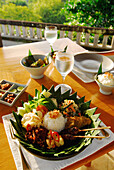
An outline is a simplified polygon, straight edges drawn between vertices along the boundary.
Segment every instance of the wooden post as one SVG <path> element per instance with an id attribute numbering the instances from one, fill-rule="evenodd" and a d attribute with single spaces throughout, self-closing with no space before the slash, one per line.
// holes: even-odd
<path id="1" fill-rule="evenodd" d="M 81 32 L 77 32 L 77 35 L 76 40 L 77 44 L 80 44 L 81 40 Z"/>
<path id="2" fill-rule="evenodd" d="M 65 32 L 64 31 L 60 31 L 60 38 L 64 38 L 64 34 Z"/>
<path id="3" fill-rule="evenodd" d="M 93 47 L 97 47 L 99 38 L 99 34 L 95 34 L 94 38 Z"/>
<path id="4" fill-rule="evenodd" d="M 89 38 L 90 34 L 88 33 L 86 33 L 85 40 L 85 45 L 89 46 Z"/>
<path id="5" fill-rule="evenodd" d="M 113 35 L 111 45 L 112 49 L 114 49 L 114 37 Z"/>

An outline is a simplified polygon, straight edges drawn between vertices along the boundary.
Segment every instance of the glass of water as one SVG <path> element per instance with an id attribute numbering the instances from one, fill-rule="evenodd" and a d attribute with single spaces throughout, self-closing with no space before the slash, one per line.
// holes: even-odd
<path id="1" fill-rule="evenodd" d="M 57 27 L 55 26 L 46 26 L 45 29 L 45 37 L 46 39 L 49 43 L 52 48 L 54 42 L 56 41 L 57 37 Z"/>
<path id="2" fill-rule="evenodd" d="M 70 52 L 58 52 L 55 59 L 55 65 L 57 69 L 61 75 L 64 82 L 66 76 L 72 71 L 74 64 L 74 54 Z M 61 87 L 61 91 L 64 92 L 68 90 L 70 90 L 71 93 L 72 91 L 72 89 L 69 85 L 65 84 L 60 84 L 56 86 L 55 89 L 59 89 L 57 88 Z"/>

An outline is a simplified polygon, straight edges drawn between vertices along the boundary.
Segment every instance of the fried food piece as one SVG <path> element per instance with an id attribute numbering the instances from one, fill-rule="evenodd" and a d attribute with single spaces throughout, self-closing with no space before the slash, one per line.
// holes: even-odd
<path id="1" fill-rule="evenodd" d="M 27 130 L 26 134 L 25 135 L 25 139 L 30 142 L 33 143 L 37 144 L 41 147 L 45 147 L 46 143 L 46 139 L 48 131 L 48 130 L 43 127 L 37 128 L 39 127 L 31 127 L 33 128 L 29 127 Z"/>
<path id="2" fill-rule="evenodd" d="M 31 64 L 31 67 L 39 67 L 43 65 L 44 63 L 45 62 L 41 59 L 38 59 L 37 61 Z"/>
<path id="3" fill-rule="evenodd" d="M 91 123 L 91 119 L 84 116 L 79 116 L 81 117 L 75 116 L 73 117 L 69 117 L 67 118 L 67 122 L 65 126 L 66 128 L 70 128 L 76 126 L 77 128 L 81 128 L 87 125 L 90 125 Z"/>
<path id="4" fill-rule="evenodd" d="M 25 60 L 24 58 L 23 64 L 28 67 L 33 63 L 35 62 L 35 60 L 32 54 L 31 56 L 28 56 Z"/>
<path id="5" fill-rule="evenodd" d="M 0 84 L 0 88 L 3 90 L 7 90 L 12 86 L 8 83 L 4 83 L 6 84 Z"/>
<path id="6" fill-rule="evenodd" d="M 47 58 L 47 57 L 44 58 L 44 62 L 47 66 L 49 63 L 49 62 Z"/>

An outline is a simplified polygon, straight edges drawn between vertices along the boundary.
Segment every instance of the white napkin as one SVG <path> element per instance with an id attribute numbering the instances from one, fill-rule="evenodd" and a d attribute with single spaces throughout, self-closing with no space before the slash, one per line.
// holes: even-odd
<path id="1" fill-rule="evenodd" d="M 97 151 L 108 144 L 112 142 L 114 138 L 113 139 L 113 134 L 108 128 L 107 131 L 110 135 L 110 137 L 101 140 L 93 139 L 92 144 L 91 144 L 81 152 L 74 156 L 70 158 L 62 160 L 56 160 L 58 161 L 52 160 L 47 160 L 34 156 L 22 147 L 23 151 L 24 154 L 32 170 L 59 170 L 68 166 L 89 156 Z M 11 150 L 13 155 L 17 170 L 22 170 L 22 163 L 18 147 L 17 146 L 12 140 L 10 136 L 9 126 L 10 124 L 10 119 L 12 119 L 12 114 L 10 114 L 2 117 L 4 125 L 4 126 L 8 140 Z M 104 125 L 103 122 L 101 125 L 105 126 Z"/>
<path id="2" fill-rule="evenodd" d="M 89 83 L 94 82 L 94 78 L 95 74 L 91 73 L 84 72 L 75 66 L 74 65 L 72 72 L 80 79 L 85 83 Z"/>

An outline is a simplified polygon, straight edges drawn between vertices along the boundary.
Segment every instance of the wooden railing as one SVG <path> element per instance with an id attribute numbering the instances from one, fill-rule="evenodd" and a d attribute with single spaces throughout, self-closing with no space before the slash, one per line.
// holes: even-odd
<path id="1" fill-rule="evenodd" d="M 86 48 L 100 50 L 110 50 L 114 49 L 114 29 L 109 29 L 92 27 L 78 26 L 72 26 L 60 24 L 42 23 L 32 22 L 22 21 L 8 20 L 4 20 L 0 19 L 0 31 L 2 38 L 3 39 L 18 40 L 22 40 L 31 42 L 36 41 L 40 41 L 45 40 L 44 35 L 44 29 L 46 25 L 53 25 L 57 26 L 58 32 L 58 36 L 59 38 L 68 37 L 72 40 L 76 41 L 76 43 Z M 101 34 L 102 36 L 102 42 L 99 43 L 99 38 Z M 110 36 L 110 44 L 107 43 Z M 92 41 L 94 42 L 90 42 L 91 36 L 93 40 Z"/>

